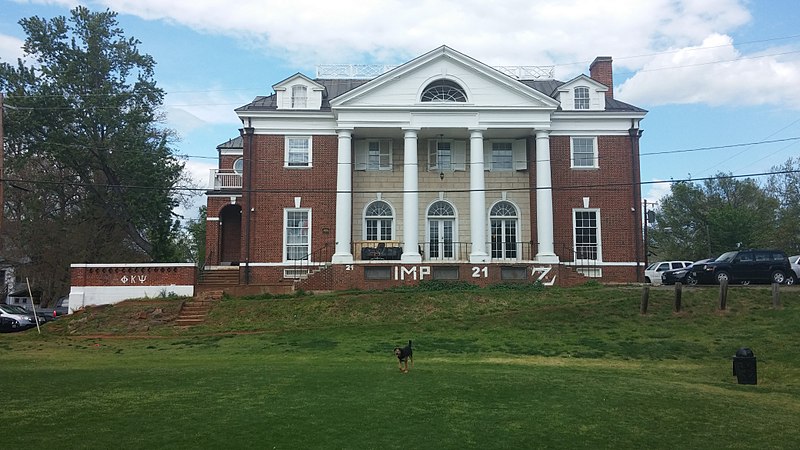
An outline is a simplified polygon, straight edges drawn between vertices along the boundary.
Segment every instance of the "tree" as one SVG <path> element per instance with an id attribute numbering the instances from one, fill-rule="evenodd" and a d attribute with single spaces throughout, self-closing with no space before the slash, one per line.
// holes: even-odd
<path id="1" fill-rule="evenodd" d="M 658 255 L 665 259 L 699 259 L 718 255 L 724 252 L 741 247 L 780 247 L 776 241 L 776 218 L 775 211 L 778 207 L 778 202 L 764 191 L 751 179 L 740 180 L 725 174 L 718 174 L 715 178 L 707 180 L 701 185 L 688 182 L 674 183 L 671 188 L 671 193 L 662 199 L 656 213 L 657 225 L 649 232 L 650 246 L 657 248 Z"/>
<path id="2" fill-rule="evenodd" d="M 28 272 L 43 286 L 43 294 L 52 298 L 65 293 L 70 262 L 165 261 L 183 260 L 172 210 L 186 198 L 174 188 L 185 179 L 182 165 L 170 145 L 175 133 L 162 126 L 161 106 L 165 95 L 153 79 L 155 62 L 149 55 L 139 53 L 137 39 L 124 37 L 113 11 L 91 12 L 83 7 L 77 7 L 66 17 L 47 19 L 32 17 L 19 21 L 27 36 L 22 50 L 32 62 L 0 63 L 0 90 L 6 91 L 9 108 L 5 121 L 6 149 L 6 255 L 14 255 L 23 273 Z"/>
<path id="3" fill-rule="evenodd" d="M 765 191 L 779 202 L 780 206 L 777 212 L 776 244 L 790 255 L 800 254 L 800 158 L 790 158 L 784 165 L 771 168 L 775 173 L 768 178 L 765 187 Z"/>

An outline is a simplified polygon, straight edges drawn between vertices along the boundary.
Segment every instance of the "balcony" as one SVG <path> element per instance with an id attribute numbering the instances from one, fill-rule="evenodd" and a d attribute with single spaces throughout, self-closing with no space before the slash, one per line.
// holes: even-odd
<path id="1" fill-rule="evenodd" d="M 242 190 L 242 175 L 232 170 L 211 169 L 209 186 L 209 190 Z"/>

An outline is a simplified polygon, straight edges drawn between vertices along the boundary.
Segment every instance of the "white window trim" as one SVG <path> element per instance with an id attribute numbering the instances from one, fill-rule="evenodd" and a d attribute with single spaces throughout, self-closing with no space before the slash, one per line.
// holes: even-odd
<path id="1" fill-rule="evenodd" d="M 311 136 L 285 136 L 285 142 L 284 146 L 285 150 L 284 159 L 284 168 L 295 169 L 305 169 L 313 167 L 313 140 Z M 308 164 L 304 166 L 292 165 L 289 164 L 289 139 L 307 139 L 308 143 Z"/>
<path id="2" fill-rule="evenodd" d="M 492 242 L 491 229 L 491 219 L 506 219 L 511 218 L 511 216 L 495 216 L 491 215 L 491 212 L 497 204 L 505 202 L 510 204 L 515 210 L 515 216 L 512 216 L 515 221 L 516 233 L 516 246 L 517 258 L 514 260 L 520 260 L 523 250 L 522 246 L 523 242 L 521 234 L 521 210 L 516 203 L 506 199 L 507 200 L 499 200 L 491 204 L 487 210 L 486 241 L 488 245 L 488 251 L 490 255 L 492 254 L 491 247 Z M 511 260 L 502 256 L 501 258 L 492 258 L 493 261 Z"/>
<path id="3" fill-rule="evenodd" d="M 598 169 L 599 167 L 598 147 L 597 136 L 570 136 L 570 168 L 578 170 L 585 170 Z M 589 166 L 575 166 L 574 147 L 575 139 L 592 139 L 593 155 L 593 165 Z"/>
<path id="4" fill-rule="evenodd" d="M 594 212 L 596 216 L 597 228 L 596 227 L 597 237 L 597 260 L 585 259 L 578 259 L 576 251 L 574 254 L 575 256 L 575 263 L 584 264 L 597 264 L 603 262 L 602 253 L 602 241 L 601 218 L 601 213 L 599 208 L 572 208 L 572 238 L 573 252 L 577 249 L 577 239 L 576 227 L 577 227 L 575 215 L 576 212 Z"/>
<path id="5" fill-rule="evenodd" d="M 288 260 L 288 237 L 287 230 L 288 212 L 307 212 L 308 216 L 308 233 L 307 254 L 311 254 L 311 246 L 313 241 L 312 230 L 312 210 L 309 208 L 284 208 L 282 230 L 283 238 L 283 244 L 282 251 L 284 263 L 294 263 L 301 260 Z M 307 260 L 306 263 L 311 263 L 311 260 Z"/>
<path id="6" fill-rule="evenodd" d="M 444 199 L 437 199 L 427 204 L 425 211 L 425 233 L 424 254 L 426 258 L 431 258 L 430 253 L 430 243 L 431 239 L 430 232 L 430 220 L 453 219 L 453 234 L 452 238 L 453 252 L 453 258 L 448 258 L 440 257 L 435 260 L 440 261 L 457 261 L 460 257 L 459 224 L 459 212 L 455 205 L 452 201 Z M 453 210 L 454 215 L 450 216 L 430 216 L 430 208 L 439 201 L 442 201 L 450 205 Z"/>
<path id="7" fill-rule="evenodd" d="M 232 165 L 232 168 L 233 172 L 239 175 L 242 175 L 243 172 L 243 158 L 239 157 L 241 158 L 237 158 Z M 236 167 L 238 162 L 242 162 L 242 166 L 238 171 Z"/>
<path id="8" fill-rule="evenodd" d="M 394 240 L 396 233 L 396 211 L 393 205 L 389 202 L 385 200 L 381 199 L 382 200 L 374 200 L 367 203 L 364 208 L 362 212 L 362 240 L 367 240 L 367 217 L 366 213 L 370 206 L 374 203 L 378 201 L 385 203 L 389 206 L 392 214 L 391 216 L 370 216 L 369 218 L 387 218 L 391 219 L 391 237 L 384 240 Z"/>
<path id="9" fill-rule="evenodd" d="M 589 88 L 585 86 L 577 86 L 573 88 L 573 106 L 574 110 L 579 111 L 591 110 L 591 92 Z M 586 97 L 579 99 L 577 95 L 578 90 L 584 90 L 586 93 Z M 578 100 L 585 101 L 586 107 L 584 108 L 578 108 Z"/>

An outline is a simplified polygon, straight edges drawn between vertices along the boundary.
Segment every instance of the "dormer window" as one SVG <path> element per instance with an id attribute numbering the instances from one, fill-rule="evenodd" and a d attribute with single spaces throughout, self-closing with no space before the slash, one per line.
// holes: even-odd
<path id="1" fill-rule="evenodd" d="M 291 104 L 291 108 L 306 108 L 308 99 L 307 92 L 307 87 L 302 85 L 296 85 L 292 87 Z"/>
<path id="2" fill-rule="evenodd" d="M 589 89 L 586 87 L 576 87 L 574 90 L 574 106 L 576 110 L 586 110 L 590 109 L 589 96 Z"/>
<path id="3" fill-rule="evenodd" d="M 439 79 L 429 84 L 422 93 L 421 102 L 466 102 L 467 98 L 465 92 L 461 86 L 451 80 L 443 79 Z"/>

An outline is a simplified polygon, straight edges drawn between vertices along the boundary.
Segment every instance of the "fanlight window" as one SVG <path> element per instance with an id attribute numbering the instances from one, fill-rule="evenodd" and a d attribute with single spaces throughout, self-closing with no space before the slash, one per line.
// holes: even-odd
<path id="1" fill-rule="evenodd" d="M 376 201 L 369 205 L 366 211 L 366 216 L 371 217 L 392 216 L 392 211 L 390 207 L 387 203 L 380 201 Z"/>
<path id="2" fill-rule="evenodd" d="M 503 201 L 496 204 L 492 209 L 490 213 L 491 217 L 516 217 L 517 214 L 516 209 L 511 203 Z"/>
<path id="3" fill-rule="evenodd" d="M 455 216 L 455 212 L 451 204 L 447 202 L 443 201 L 438 201 L 430 206 L 428 213 L 429 216 L 451 216 L 449 217 Z"/>
<path id="4" fill-rule="evenodd" d="M 454 82 L 446 79 L 440 79 L 429 84 L 422 93 L 421 100 L 423 102 L 466 102 L 467 100 L 466 94 L 461 86 Z"/>

